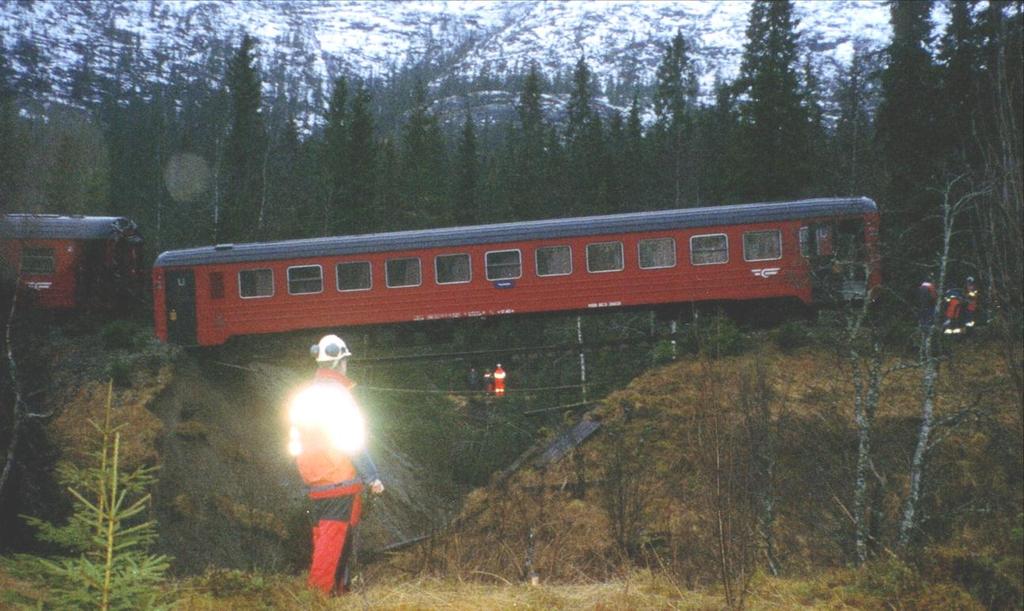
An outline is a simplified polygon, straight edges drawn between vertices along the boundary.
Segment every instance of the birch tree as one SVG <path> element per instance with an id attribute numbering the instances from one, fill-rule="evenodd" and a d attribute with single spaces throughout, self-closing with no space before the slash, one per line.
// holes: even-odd
<path id="1" fill-rule="evenodd" d="M 935 422 L 935 405 L 936 389 L 939 377 L 939 356 L 938 351 L 939 325 L 931 324 L 924 328 L 920 336 L 918 363 L 921 369 L 921 420 L 918 430 L 917 441 L 910 468 L 909 486 L 903 508 L 898 539 L 899 548 L 906 549 L 909 545 L 918 520 L 918 509 L 921 496 L 922 483 L 927 464 L 927 454 L 930 449 Z M 938 321 L 942 295 L 945 289 L 948 270 L 953 260 L 951 245 L 954 240 L 957 221 L 968 209 L 973 200 L 986 193 L 987 189 L 962 191 L 960 186 L 963 176 L 950 180 L 941 191 L 942 246 L 937 261 L 938 268 L 937 279 L 939 297 L 933 311 L 933 323 Z"/>

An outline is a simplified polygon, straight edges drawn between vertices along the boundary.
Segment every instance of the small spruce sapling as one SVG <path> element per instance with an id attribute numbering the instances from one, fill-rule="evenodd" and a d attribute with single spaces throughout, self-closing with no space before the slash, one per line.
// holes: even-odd
<path id="1" fill-rule="evenodd" d="M 99 447 L 90 454 L 95 463 L 87 468 L 64 463 L 58 471 L 58 478 L 72 496 L 74 511 L 67 524 L 58 526 L 37 518 L 25 516 L 26 522 L 38 530 L 38 539 L 65 547 L 74 555 L 54 559 L 24 556 L 18 562 L 26 574 L 42 580 L 49 595 L 49 602 L 57 608 L 137 609 L 159 607 L 161 593 L 159 588 L 169 564 L 169 557 L 149 554 L 146 550 L 156 538 L 156 521 L 142 519 L 151 497 L 146 491 L 155 482 L 154 467 L 139 467 L 127 474 L 121 473 L 119 467 L 120 427 L 111 424 L 112 384 L 108 384 L 108 393 L 103 424 L 89 421 L 98 433 Z"/>

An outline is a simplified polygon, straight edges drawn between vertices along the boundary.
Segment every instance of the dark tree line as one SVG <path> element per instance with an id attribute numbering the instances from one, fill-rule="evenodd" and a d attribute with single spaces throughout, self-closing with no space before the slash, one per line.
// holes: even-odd
<path id="1" fill-rule="evenodd" d="M 883 215 L 887 276 L 902 290 L 913 286 L 928 269 L 938 246 L 938 191 L 951 177 L 969 174 L 971 184 L 997 184 L 989 200 L 973 209 L 969 230 L 958 235 L 957 275 L 969 272 L 992 280 L 992 289 L 1011 302 L 1019 294 L 1020 240 L 994 229 L 1019 226 L 1020 192 L 1020 2 L 951 2 L 950 21 L 937 41 L 932 40 L 931 2 L 891 2 L 893 37 L 881 53 L 857 42 L 852 59 L 832 82 L 822 83 L 800 38 L 791 2 L 753 2 L 739 74 L 734 81 L 718 80 L 709 92 L 699 88 L 691 43 L 679 32 L 665 45 L 652 83 L 625 74 L 600 84 L 584 56 L 566 73 L 545 74 L 532 62 L 502 73 L 439 78 L 449 55 L 438 49 L 418 64 L 395 68 L 386 76 L 336 78 L 328 88 L 322 117 L 313 124 L 299 117 L 299 97 L 312 95 L 288 84 L 278 67 L 262 70 L 259 42 L 246 34 L 234 47 L 212 43 L 202 64 L 208 79 L 189 79 L 172 67 L 160 82 L 134 82 L 143 50 L 127 43 L 114 77 L 99 77 L 87 52 L 73 69 L 72 107 L 42 111 L 25 101 L 48 87 L 44 74 L 31 70 L 15 76 L 6 58 L 0 58 L 0 182 L 5 209 L 128 214 L 144 226 L 152 251 L 196 244 L 326 235 L 833 195 L 869 195 L 879 202 Z M 484 120 L 471 95 L 452 113 L 449 96 L 467 92 L 475 85 L 513 87 L 514 111 L 504 119 Z M 24 44 L 13 50 L 24 66 L 39 52 Z M 600 95 L 620 101 L 621 113 L 594 102 Z M 18 117 L 19 106 L 33 108 L 27 116 Z"/>

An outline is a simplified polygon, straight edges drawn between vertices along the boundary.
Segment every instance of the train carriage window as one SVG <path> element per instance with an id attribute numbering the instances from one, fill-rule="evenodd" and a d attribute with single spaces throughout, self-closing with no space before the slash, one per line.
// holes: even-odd
<path id="1" fill-rule="evenodd" d="M 340 263 L 336 265 L 336 282 L 338 291 L 356 291 L 369 290 L 372 285 L 371 267 L 369 262 L 365 261 L 355 262 Z"/>
<path id="2" fill-rule="evenodd" d="M 535 249 L 535 262 L 537 275 L 542 277 L 547 276 L 555 276 L 568 275 L 572 273 L 572 265 L 571 248 L 568 246 L 553 246 L 551 247 L 543 247 Z"/>
<path id="3" fill-rule="evenodd" d="M 440 255 L 435 258 L 435 276 L 437 284 L 451 284 L 466 283 L 471 280 L 471 275 L 470 258 L 468 254 L 452 254 L 450 255 Z"/>
<path id="4" fill-rule="evenodd" d="M 209 275 L 209 289 L 210 299 L 223 299 L 225 295 L 225 291 L 224 276 L 223 272 L 211 272 Z"/>
<path id="5" fill-rule="evenodd" d="M 273 271 L 270 269 L 241 270 L 238 275 L 239 285 L 239 295 L 243 298 L 259 298 L 270 297 L 274 295 Z"/>
<path id="6" fill-rule="evenodd" d="M 802 257 L 807 258 L 811 256 L 811 232 L 809 226 L 800 226 L 798 233 L 798 237 L 800 253 Z"/>
<path id="7" fill-rule="evenodd" d="M 593 243 L 587 245 L 587 271 L 593 273 L 621 271 L 624 267 L 623 247 L 621 242 L 611 242 Z"/>
<path id="8" fill-rule="evenodd" d="M 388 288 L 393 288 L 419 286 L 421 283 L 421 266 L 419 258 L 388 259 L 386 263 L 386 284 Z"/>
<path id="9" fill-rule="evenodd" d="M 642 269 L 670 268 L 676 266 L 676 246 L 674 238 L 659 238 L 655 239 L 650 239 L 640 240 L 638 244 L 639 266 Z"/>
<path id="10" fill-rule="evenodd" d="M 728 252 L 728 237 L 724 234 L 709 234 L 707 235 L 699 235 L 690 237 L 691 263 L 696 265 L 722 264 L 727 263 L 729 259 Z"/>
<path id="11" fill-rule="evenodd" d="M 24 247 L 21 256 L 21 271 L 23 274 L 44 275 L 52 274 L 55 269 L 54 249 L 50 248 L 42 248 Z"/>
<path id="12" fill-rule="evenodd" d="M 782 255 L 781 244 L 781 232 L 777 230 L 745 232 L 743 236 L 744 261 L 759 261 L 780 259 Z"/>
<path id="13" fill-rule="evenodd" d="M 289 267 L 287 270 L 288 284 L 288 293 L 293 295 L 319 293 L 323 291 L 323 280 L 322 267 L 318 265 Z"/>
<path id="14" fill-rule="evenodd" d="M 503 251 L 496 251 L 486 252 L 485 259 L 486 279 L 492 281 L 499 280 L 520 278 L 522 274 L 521 257 L 521 252 L 518 250 L 507 250 Z"/>
<path id="15" fill-rule="evenodd" d="M 832 235 L 832 229 L 830 225 L 826 224 L 817 225 L 816 232 L 817 254 L 821 256 L 830 256 L 833 254 Z"/>

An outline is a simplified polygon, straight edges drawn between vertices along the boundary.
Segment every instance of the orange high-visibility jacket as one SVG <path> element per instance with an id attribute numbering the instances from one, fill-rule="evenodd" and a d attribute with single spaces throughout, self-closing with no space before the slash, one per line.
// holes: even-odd
<path id="1" fill-rule="evenodd" d="M 503 396 L 505 392 L 505 383 L 506 373 L 504 369 L 499 366 L 494 370 L 494 394 L 498 396 Z"/>
<path id="2" fill-rule="evenodd" d="M 316 431 L 300 431 L 302 450 L 296 457 L 297 468 L 306 485 L 311 488 L 342 484 L 361 485 L 360 475 L 354 462 L 365 462 L 349 456 L 329 443 L 327 439 Z M 345 375 L 333 370 L 322 368 L 317 370 L 314 378 L 316 383 L 337 383 L 348 392 L 355 384 Z"/>

